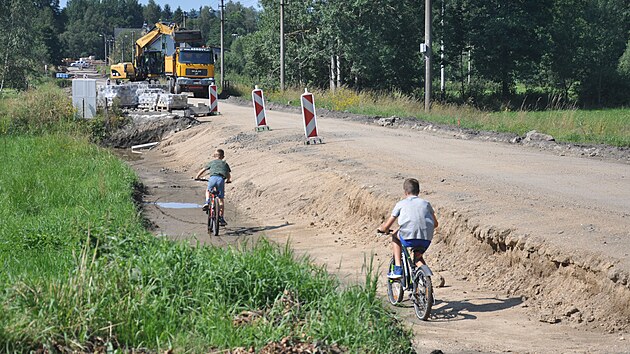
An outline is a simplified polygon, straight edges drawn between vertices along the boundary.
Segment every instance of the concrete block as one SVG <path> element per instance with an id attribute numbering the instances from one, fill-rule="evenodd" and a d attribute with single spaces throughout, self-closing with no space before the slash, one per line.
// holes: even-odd
<path id="1" fill-rule="evenodd" d="M 138 97 L 136 92 L 138 88 L 136 84 L 127 84 L 123 85 L 112 85 L 100 86 L 98 94 L 98 102 L 99 106 L 105 106 L 106 103 L 110 107 L 115 98 L 118 100 L 121 107 L 136 107 L 138 104 Z"/>
<path id="2" fill-rule="evenodd" d="M 158 108 L 166 109 L 170 110 L 177 109 L 186 109 L 188 106 L 188 95 L 184 94 L 170 94 L 160 94 L 157 105 Z"/>

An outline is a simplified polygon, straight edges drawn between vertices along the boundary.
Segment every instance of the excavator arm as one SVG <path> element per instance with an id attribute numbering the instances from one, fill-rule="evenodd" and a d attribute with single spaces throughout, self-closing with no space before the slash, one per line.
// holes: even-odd
<path id="1" fill-rule="evenodd" d="M 169 24 L 157 22 L 154 26 L 148 33 L 138 39 L 135 43 L 135 51 L 136 59 L 143 55 L 146 48 L 158 38 L 162 35 L 173 35 L 178 28 L 176 24 Z"/>

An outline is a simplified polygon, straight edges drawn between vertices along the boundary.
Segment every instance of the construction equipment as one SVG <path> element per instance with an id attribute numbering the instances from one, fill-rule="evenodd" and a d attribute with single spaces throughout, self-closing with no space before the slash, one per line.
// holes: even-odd
<path id="1" fill-rule="evenodd" d="M 110 71 L 111 78 L 117 80 L 126 79 L 132 81 L 156 80 L 167 76 L 171 93 L 193 92 L 196 97 L 208 97 L 208 86 L 214 82 L 214 56 L 211 49 L 192 46 L 202 41 L 201 31 L 195 30 L 180 30 L 176 24 L 159 22 L 155 24 L 153 28 L 135 42 L 133 63 L 120 63 L 111 66 Z"/>
<path id="2" fill-rule="evenodd" d="M 174 55 L 165 57 L 166 75 L 169 80 L 169 88 L 172 93 L 193 92 L 194 97 L 199 97 L 208 98 L 209 86 L 214 83 L 214 57 L 212 49 L 208 48 L 181 47 L 176 49 Z"/>
<path id="3" fill-rule="evenodd" d="M 110 66 L 110 78 L 116 80 L 125 80 L 138 81 L 135 68 L 131 62 L 120 63 L 114 64 Z"/>
<path id="4" fill-rule="evenodd" d="M 177 28 L 175 24 L 170 24 L 159 22 L 154 25 L 154 27 L 136 41 L 134 45 L 134 51 L 133 62 L 128 62 L 115 64 L 110 67 L 110 75 L 112 79 L 119 80 L 141 81 L 155 79 L 164 76 L 164 56 L 169 43 L 174 50 L 173 35 Z"/>

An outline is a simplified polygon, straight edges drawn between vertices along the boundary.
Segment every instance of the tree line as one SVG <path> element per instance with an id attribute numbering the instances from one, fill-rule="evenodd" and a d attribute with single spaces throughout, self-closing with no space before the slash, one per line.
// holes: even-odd
<path id="1" fill-rule="evenodd" d="M 78 58 L 93 55 L 100 59 L 104 59 L 106 48 L 111 45 L 106 41 L 113 39 L 115 28 L 136 29 L 133 33 L 137 39 L 141 29 L 146 26 L 150 27 L 158 21 L 174 22 L 191 29 L 199 29 L 207 45 L 212 46 L 220 46 L 220 13 L 208 6 L 185 10 L 179 7 L 173 10 L 168 4 L 162 7 L 151 0 L 145 5 L 140 4 L 138 0 L 68 0 L 65 8 L 61 8 L 58 0 L 0 0 L 0 23 L 6 32 L 0 38 L 0 86 L 25 89 L 30 78 L 44 73 L 45 65 L 61 65 L 64 58 Z M 238 2 L 227 1 L 225 9 L 226 17 L 226 32 L 225 43 L 228 47 L 235 37 L 256 31 L 258 13 L 255 9 L 244 6 Z M 128 51 L 122 57 L 130 61 L 131 39 L 117 38 L 114 50 L 108 53 L 112 61 L 120 60 L 122 51 Z"/>
<path id="2" fill-rule="evenodd" d="M 630 2 L 623 0 L 433 0 L 433 69 L 436 98 L 497 108 L 506 102 L 512 106 L 526 105 L 531 108 L 562 107 L 575 102 L 582 106 L 630 105 Z M 398 91 L 422 98 L 424 62 L 419 46 L 424 42 L 424 1 L 411 0 L 351 1 L 338 0 L 298 1 L 291 0 L 284 5 L 286 42 L 286 80 L 290 83 L 323 87 L 333 87 L 339 84 L 358 90 Z M 276 0 L 261 0 L 259 30 L 242 39 L 238 47 L 240 61 L 231 60 L 226 65 L 234 65 L 236 71 L 272 84 L 277 82 L 279 63 L 279 41 L 278 37 L 280 2 Z M 440 92 L 440 70 L 443 65 L 447 80 L 445 93 Z"/>
<path id="3" fill-rule="evenodd" d="M 588 107 L 630 105 L 630 4 L 624 0 L 433 0 L 433 68 L 436 99 L 496 108 L 499 104 L 524 105 L 535 108 L 576 104 Z M 285 82 L 290 85 L 325 88 L 343 86 L 358 90 L 394 91 L 422 98 L 424 62 L 420 47 L 424 40 L 424 2 L 416 0 L 284 0 L 285 60 Z M 0 38 L 0 71 L 3 81 L 18 87 L 44 63 L 59 63 L 62 57 L 104 56 L 104 36 L 112 36 L 114 27 L 138 28 L 160 21 L 176 22 L 190 29 L 200 29 L 207 45 L 219 46 L 220 13 L 207 6 L 186 10 L 159 5 L 151 0 L 144 6 L 136 0 L 68 0 L 66 8 L 60 9 L 58 0 L 3 0 L 0 4 L 0 20 L 7 24 L 9 34 Z M 270 87 L 278 87 L 280 64 L 280 0 L 260 0 L 260 10 L 246 7 L 237 2 L 226 1 L 225 18 L 226 76 L 242 78 Z M 446 90 L 440 91 L 440 71 L 443 67 L 446 74 Z"/>

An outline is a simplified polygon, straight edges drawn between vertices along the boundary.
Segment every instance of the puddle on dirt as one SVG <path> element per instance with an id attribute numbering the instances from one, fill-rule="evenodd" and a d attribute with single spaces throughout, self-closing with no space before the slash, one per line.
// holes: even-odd
<path id="1" fill-rule="evenodd" d="M 125 161 L 135 161 L 143 159 L 143 158 L 140 154 L 132 153 L 130 149 L 114 148 L 110 148 L 110 151 L 114 154 L 119 158 Z"/>
<path id="2" fill-rule="evenodd" d="M 168 202 L 167 202 L 151 202 L 145 204 L 152 204 L 162 208 L 177 209 L 183 209 L 192 208 L 190 209 L 198 208 L 202 208 L 202 205 L 197 204 L 193 203 Z"/>

